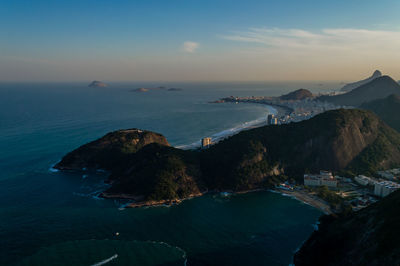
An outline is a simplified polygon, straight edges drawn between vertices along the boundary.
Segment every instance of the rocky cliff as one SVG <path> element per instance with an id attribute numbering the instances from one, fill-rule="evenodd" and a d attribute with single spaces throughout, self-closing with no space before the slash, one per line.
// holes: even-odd
<path id="1" fill-rule="evenodd" d="M 339 217 L 327 216 L 322 216 L 318 231 L 315 231 L 296 254 L 294 260 L 295 266 L 310 265 L 341 265 L 374 265 L 379 266 L 388 265 L 400 265 L 400 242 L 398 241 L 400 237 L 400 214 L 398 210 L 400 203 L 400 192 L 395 192 L 378 202 L 364 209 L 346 216 Z"/>

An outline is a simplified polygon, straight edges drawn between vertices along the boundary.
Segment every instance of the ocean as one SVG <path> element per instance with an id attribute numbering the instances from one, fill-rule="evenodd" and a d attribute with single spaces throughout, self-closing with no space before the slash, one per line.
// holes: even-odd
<path id="1" fill-rule="evenodd" d="M 208 102 L 227 96 L 269 95 L 274 96 L 302 87 L 317 91 L 332 89 L 335 84 L 288 83 L 111 83 L 105 88 L 90 88 L 84 83 L 0 83 L 0 265 L 244 265 L 290 265 L 295 251 L 312 232 L 321 212 L 294 199 L 270 192 L 258 192 L 236 195 L 212 194 L 186 201 L 177 206 L 130 209 L 123 208 L 125 201 L 100 199 L 97 194 L 108 186 L 103 183 L 107 173 L 67 173 L 54 171 L 50 168 L 68 152 L 113 130 L 131 128 L 140 128 L 162 133 L 173 146 L 182 147 L 198 142 L 202 137 L 228 134 L 266 117 L 274 109 L 264 105 L 248 104 L 213 104 Z M 130 91 L 139 87 L 155 87 L 159 86 L 183 88 L 182 91 L 157 90 L 141 93 Z"/>

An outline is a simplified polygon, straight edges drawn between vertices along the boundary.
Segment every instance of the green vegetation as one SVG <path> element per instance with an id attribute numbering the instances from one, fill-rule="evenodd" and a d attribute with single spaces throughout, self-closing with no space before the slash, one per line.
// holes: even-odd
<path id="1" fill-rule="evenodd" d="M 158 144 L 169 146 L 169 144 L 164 136 L 160 134 L 148 131 L 133 129 L 126 130 L 120 130 L 108 133 L 103 137 L 89 143 L 88 143 L 69 153 L 54 167 L 63 170 L 81 170 L 82 168 L 93 169 L 100 169 L 112 170 L 121 168 L 126 164 L 126 160 L 130 155 L 135 153 L 145 146 L 151 143 L 160 143 Z"/>
<path id="2" fill-rule="evenodd" d="M 199 193 L 205 189 L 200 178 L 199 164 L 196 152 L 190 151 L 185 151 L 153 143 L 146 146 L 137 153 L 131 155 L 125 167 L 113 172 L 110 179 L 115 182 L 111 188 L 106 192 L 111 193 L 119 193 L 143 196 L 145 200 L 170 200 L 188 197 L 189 195 Z"/>
<path id="3" fill-rule="evenodd" d="M 328 190 L 330 189 L 326 186 L 319 186 L 321 187 L 314 188 L 313 191 L 315 191 L 319 197 L 329 203 L 333 208 L 338 209 L 339 209 L 344 202 L 343 198 L 342 198 L 334 191 Z"/>

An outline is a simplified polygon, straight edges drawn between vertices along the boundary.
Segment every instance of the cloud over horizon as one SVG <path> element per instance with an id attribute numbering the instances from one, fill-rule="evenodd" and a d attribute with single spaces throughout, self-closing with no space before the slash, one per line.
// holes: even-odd
<path id="1" fill-rule="evenodd" d="M 199 43 L 191 41 L 185 41 L 183 44 L 183 50 L 188 53 L 194 53 L 199 47 Z"/>
<path id="2" fill-rule="evenodd" d="M 310 31 L 302 29 L 266 28 L 251 28 L 247 31 L 241 32 L 233 32 L 233 34 L 220 36 L 224 39 L 239 42 L 244 42 L 258 44 L 257 48 L 261 47 L 278 50 L 294 50 L 298 53 L 305 52 L 330 52 L 343 53 L 350 52 L 376 54 L 397 52 L 400 45 L 400 31 L 391 31 L 373 30 L 349 28 L 337 28 L 323 29 L 319 31 Z"/>

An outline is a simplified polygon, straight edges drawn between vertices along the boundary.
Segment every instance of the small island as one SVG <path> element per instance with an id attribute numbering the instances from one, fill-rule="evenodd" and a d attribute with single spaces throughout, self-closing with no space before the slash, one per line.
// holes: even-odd
<path id="1" fill-rule="evenodd" d="M 178 88 L 173 88 L 175 87 L 169 88 L 167 89 L 166 87 L 162 86 L 158 87 L 143 87 L 131 90 L 131 92 L 141 92 L 158 91 L 181 91 L 184 89 Z"/>
<path id="2" fill-rule="evenodd" d="M 88 86 L 89 87 L 107 87 L 107 84 L 104 83 L 100 81 L 94 80 L 96 81 L 92 81 Z"/>

